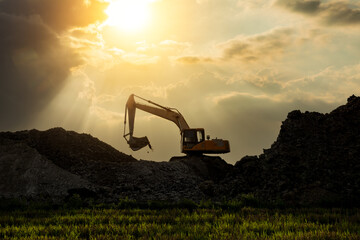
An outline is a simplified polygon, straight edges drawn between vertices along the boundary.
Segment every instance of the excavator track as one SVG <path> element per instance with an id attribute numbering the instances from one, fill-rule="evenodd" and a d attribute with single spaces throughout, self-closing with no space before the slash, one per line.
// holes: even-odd
<path id="1" fill-rule="evenodd" d="M 197 155 L 177 156 L 171 157 L 170 162 L 181 162 L 186 165 L 191 169 L 199 176 L 200 176 L 206 180 L 210 180 L 216 183 L 222 179 L 228 174 L 232 171 L 233 167 L 221 158 L 218 156 L 212 156 L 202 155 Z"/>
<path id="2" fill-rule="evenodd" d="M 176 156 L 171 157 L 169 161 L 171 162 L 174 161 L 178 161 L 195 160 L 210 160 L 212 159 L 217 160 L 221 160 L 221 158 L 217 156 L 209 156 L 201 154 L 190 154 L 192 155 Z"/>

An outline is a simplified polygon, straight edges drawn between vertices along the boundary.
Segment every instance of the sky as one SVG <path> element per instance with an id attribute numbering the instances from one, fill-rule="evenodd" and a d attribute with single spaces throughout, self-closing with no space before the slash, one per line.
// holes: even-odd
<path id="1" fill-rule="evenodd" d="M 0 131 L 15 131 L 29 129 L 45 130 L 56 127 L 89 134 L 136 158 L 157 161 L 167 161 L 173 156 L 180 156 L 180 136 L 178 127 L 171 122 L 138 110 L 136 114 L 134 137 L 148 136 L 153 148 L 133 152 L 123 138 L 125 102 L 131 93 L 135 94 L 165 106 L 177 108 L 191 127 L 205 128 L 205 134 L 230 141 L 231 152 L 220 156 L 232 165 L 244 156 L 260 154 L 275 141 L 287 113 L 295 109 L 326 113 L 345 103 L 350 94 L 360 95 L 360 0 L 354 0 L 123 0 L 0 0 Z"/>

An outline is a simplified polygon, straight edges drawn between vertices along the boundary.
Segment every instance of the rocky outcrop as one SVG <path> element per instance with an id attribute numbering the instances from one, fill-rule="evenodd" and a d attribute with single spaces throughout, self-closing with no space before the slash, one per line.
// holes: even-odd
<path id="1" fill-rule="evenodd" d="M 232 196 L 245 192 L 252 192 L 263 199 L 277 201 L 279 200 L 294 204 L 309 205 L 340 203 L 353 204 L 360 201 L 360 97 L 351 96 L 348 100 L 346 105 L 342 106 L 327 114 L 322 114 L 314 112 L 308 112 L 302 113 L 298 110 L 290 112 L 282 125 L 278 138 L 272 145 L 270 149 L 264 150 L 263 154 L 259 156 L 245 157 L 235 164 L 236 174 L 235 178 L 229 180 L 228 187 L 235 186 L 232 190 Z"/>

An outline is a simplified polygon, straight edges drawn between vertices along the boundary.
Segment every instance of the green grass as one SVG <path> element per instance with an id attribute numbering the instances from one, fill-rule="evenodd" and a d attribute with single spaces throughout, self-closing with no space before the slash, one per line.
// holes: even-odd
<path id="1" fill-rule="evenodd" d="M 184 208 L 152 209 L 100 209 L 96 208 L 90 209 L 81 209 L 33 210 L 29 209 L 23 210 L 4 211 L 0 212 L 0 239 L 360 239 L 360 209 L 323 209 L 319 208 L 313 209 L 266 209 L 245 207 L 237 210 L 229 210 L 218 208 L 202 208 L 192 209 Z"/>

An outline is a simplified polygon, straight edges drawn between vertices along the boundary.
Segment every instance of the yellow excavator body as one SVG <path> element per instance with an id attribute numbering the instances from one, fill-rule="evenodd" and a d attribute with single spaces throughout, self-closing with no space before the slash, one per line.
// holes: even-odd
<path id="1" fill-rule="evenodd" d="M 191 154 L 200 154 L 204 153 L 213 154 L 226 153 L 230 152 L 230 145 L 228 140 L 218 139 L 207 139 L 206 141 L 204 137 L 205 133 L 203 128 L 197 128 L 193 129 L 185 129 L 182 131 L 181 148 L 182 153 Z"/>
<path id="2" fill-rule="evenodd" d="M 182 150 L 182 152 L 188 154 L 195 153 L 204 153 L 213 154 L 226 153 L 230 152 L 230 148 L 229 141 L 227 140 L 218 139 L 214 139 L 212 140 L 204 140 L 204 141 L 197 144 L 191 148 L 186 148 L 185 146 Z"/>

